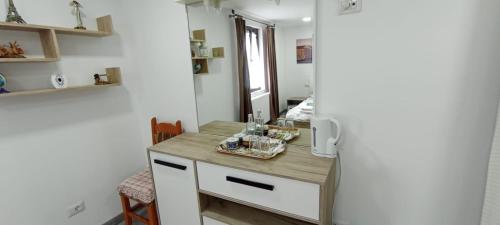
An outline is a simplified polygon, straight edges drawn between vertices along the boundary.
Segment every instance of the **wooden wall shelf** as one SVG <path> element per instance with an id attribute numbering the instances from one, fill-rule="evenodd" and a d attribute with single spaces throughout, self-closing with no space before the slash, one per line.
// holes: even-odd
<path id="1" fill-rule="evenodd" d="M 197 73 L 193 73 L 196 75 L 201 74 L 208 74 L 209 72 L 208 60 L 210 60 L 218 58 L 224 58 L 224 47 L 219 47 L 215 48 L 212 48 L 212 56 L 204 57 L 206 56 L 193 56 L 192 59 L 193 66 L 196 64 L 200 64 L 202 69 Z M 191 45 L 191 49 L 192 53 L 197 51 L 192 48 L 197 48 L 196 43 L 205 43 L 206 41 L 206 37 L 205 30 L 201 29 L 203 30 L 193 30 L 192 32 L 192 36 L 190 39 Z"/>
<path id="2" fill-rule="evenodd" d="M 56 89 L 52 88 L 48 89 L 40 89 L 25 91 L 13 92 L 5 94 L 0 94 L 0 98 L 18 96 L 36 95 L 43 94 L 71 91 L 78 90 L 82 90 L 97 89 L 110 87 L 115 86 L 119 86 L 119 84 L 111 84 L 107 85 L 91 85 L 77 86 L 60 89 Z"/>
<path id="3" fill-rule="evenodd" d="M 33 32 L 37 32 L 50 30 L 54 30 L 58 34 L 82 35 L 85 36 L 94 36 L 99 37 L 110 36 L 112 33 L 112 20 L 110 15 L 106 16 L 97 18 L 98 29 L 97 31 L 93 30 L 80 30 L 71 28 L 48 26 L 43 25 L 25 24 L 21 24 L 4 22 L 0 22 L 0 29 L 3 30 L 24 31 Z"/>
<path id="4" fill-rule="evenodd" d="M 21 59 L 17 58 L 0 58 L 0 63 L 9 63 L 32 62 L 52 62 L 60 60 L 60 54 L 59 45 L 57 39 L 57 34 L 72 35 L 95 37 L 103 37 L 112 35 L 112 19 L 110 15 L 97 18 L 97 24 L 98 30 L 80 30 L 69 28 L 39 25 L 27 24 L 23 24 L 0 22 L 0 30 L 20 31 L 29 32 L 38 32 L 40 36 L 40 39 L 45 58 L 25 58 Z"/>
<path id="5" fill-rule="evenodd" d="M 181 4 L 188 5 L 201 3 L 204 1 L 202 0 L 177 0 L 176 2 Z"/>
<path id="6" fill-rule="evenodd" d="M 10 93 L 0 94 L 0 98 L 12 97 L 17 96 L 25 96 L 45 94 L 71 91 L 82 90 L 86 90 L 99 89 L 117 86 L 121 86 L 121 72 L 120 68 L 107 68 L 106 71 L 109 80 L 113 84 L 101 85 L 90 85 L 76 86 L 59 89 L 52 88 L 44 89 L 40 89 L 20 91 L 14 91 Z"/>
<path id="7" fill-rule="evenodd" d="M 22 63 L 39 62 L 54 62 L 58 61 L 58 58 L 0 58 L 0 63 Z"/>

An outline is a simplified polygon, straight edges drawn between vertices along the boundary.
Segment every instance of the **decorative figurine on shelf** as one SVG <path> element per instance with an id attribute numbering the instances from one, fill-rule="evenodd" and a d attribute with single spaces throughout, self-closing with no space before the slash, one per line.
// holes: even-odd
<path id="1" fill-rule="evenodd" d="M 77 22 L 77 26 L 73 29 L 77 29 L 86 30 L 86 27 L 84 27 L 82 17 L 82 13 L 80 9 L 84 7 L 78 2 L 74 0 L 70 2 L 70 6 L 74 7 L 73 8 L 73 12 L 72 12 L 76 17 Z"/>
<path id="2" fill-rule="evenodd" d="M 101 77 L 106 77 L 107 79 L 107 74 L 101 74 L 103 75 L 98 74 L 94 74 L 95 85 L 105 85 L 112 84 L 111 82 L 107 81 L 101 79 Z"/>
<path id="3" fill-rule="evenodd" d="M 198 74 L 200 73 L 202 69 L 202 65 L 198 63 L 193 63 L 193 68 L 194 74 Z"/>
<path id="4" fill-rule="evenodd" d="M 6 22 L 11 22 L 15 23 L 26 24 L 26 21 L 21 17 L 17 11 L 17 10 L 13 2 L 13 0 L 9 0 L 8 12 L 7 15 Z"/>
<path id="5" fill-rule="evenodd" d="M 51 82 L 54 88 L 56 89 L 60 89 L 67 88 L 67 79 L 65 75 L 59 74 L 53 74 L 51 77 Z"/>
<path id="6" fill-rule="evenodd" d="M 11 93 L 5 89 L 6 87 L 6 83 L 7 83 L 5 78 L 0 72 L 0 94 L 2 94 Z"/>
<path id="7" fill-rule="evenodd" d="M 0 58 L 27 58 L 22 54 L 24 54 L 24 50 L 21 48 L 20 47 L 16 40 L 15 42 L 11 42 L 10 41 L 9 46 L 5 45 L 4 46 L 0 46 Z"/>

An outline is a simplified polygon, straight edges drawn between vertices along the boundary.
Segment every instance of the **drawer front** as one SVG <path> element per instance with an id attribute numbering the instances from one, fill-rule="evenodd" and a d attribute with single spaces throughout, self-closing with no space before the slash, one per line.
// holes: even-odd
<path id="1" fill-rule="evenodd" d="M 203 225 L 228 225 L 230 224 L 223 223 L 213 219 L 207 217 L 203 217 Z"/>
<path id="2" fill-rule="evenodd" d="M 315 220 L 319 220 L 320 189 L 320 185 L 256 173 L 230 168 L 202 162 L 198 162 L 197 166 L 199 189 L 243 201 L 263 206 L 269 208 L 296 215 Z"/>
<path id="3" fill-rule="evenodd" d="M 150 157 L 155 187 L 158 209 L 161 225 L 200 225 L 201 221 L 199 212 L 198 193 L 196 186 L 196 179 L 194 163 L 193 161 L 164 154 L 160 154 L 155 152 L 150 152 Z"/>

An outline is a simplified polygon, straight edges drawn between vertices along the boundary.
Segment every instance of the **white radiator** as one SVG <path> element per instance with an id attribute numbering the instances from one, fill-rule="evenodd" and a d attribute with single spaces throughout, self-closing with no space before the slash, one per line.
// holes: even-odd
<path id="1" fill-rule="evenodd" d="M 499 114 L 497 117 L 497 121 L 495 135 L 493 139 L 492 149 L 489 167 L 487 185 L 484 204 L 482 219 L 481 225 L 500 225 L 500 109 L 498 110 Z"/>

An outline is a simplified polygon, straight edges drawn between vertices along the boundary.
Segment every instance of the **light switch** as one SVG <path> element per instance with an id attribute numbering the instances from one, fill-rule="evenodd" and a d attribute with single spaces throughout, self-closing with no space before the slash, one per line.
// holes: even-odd
<path id="1" fill-rule="evenodd" d="M 362 8 L 362 0 L 339 0 L 339 11 L 340 15 L 348 14 L 357 13 L 361 12 Z"/>

